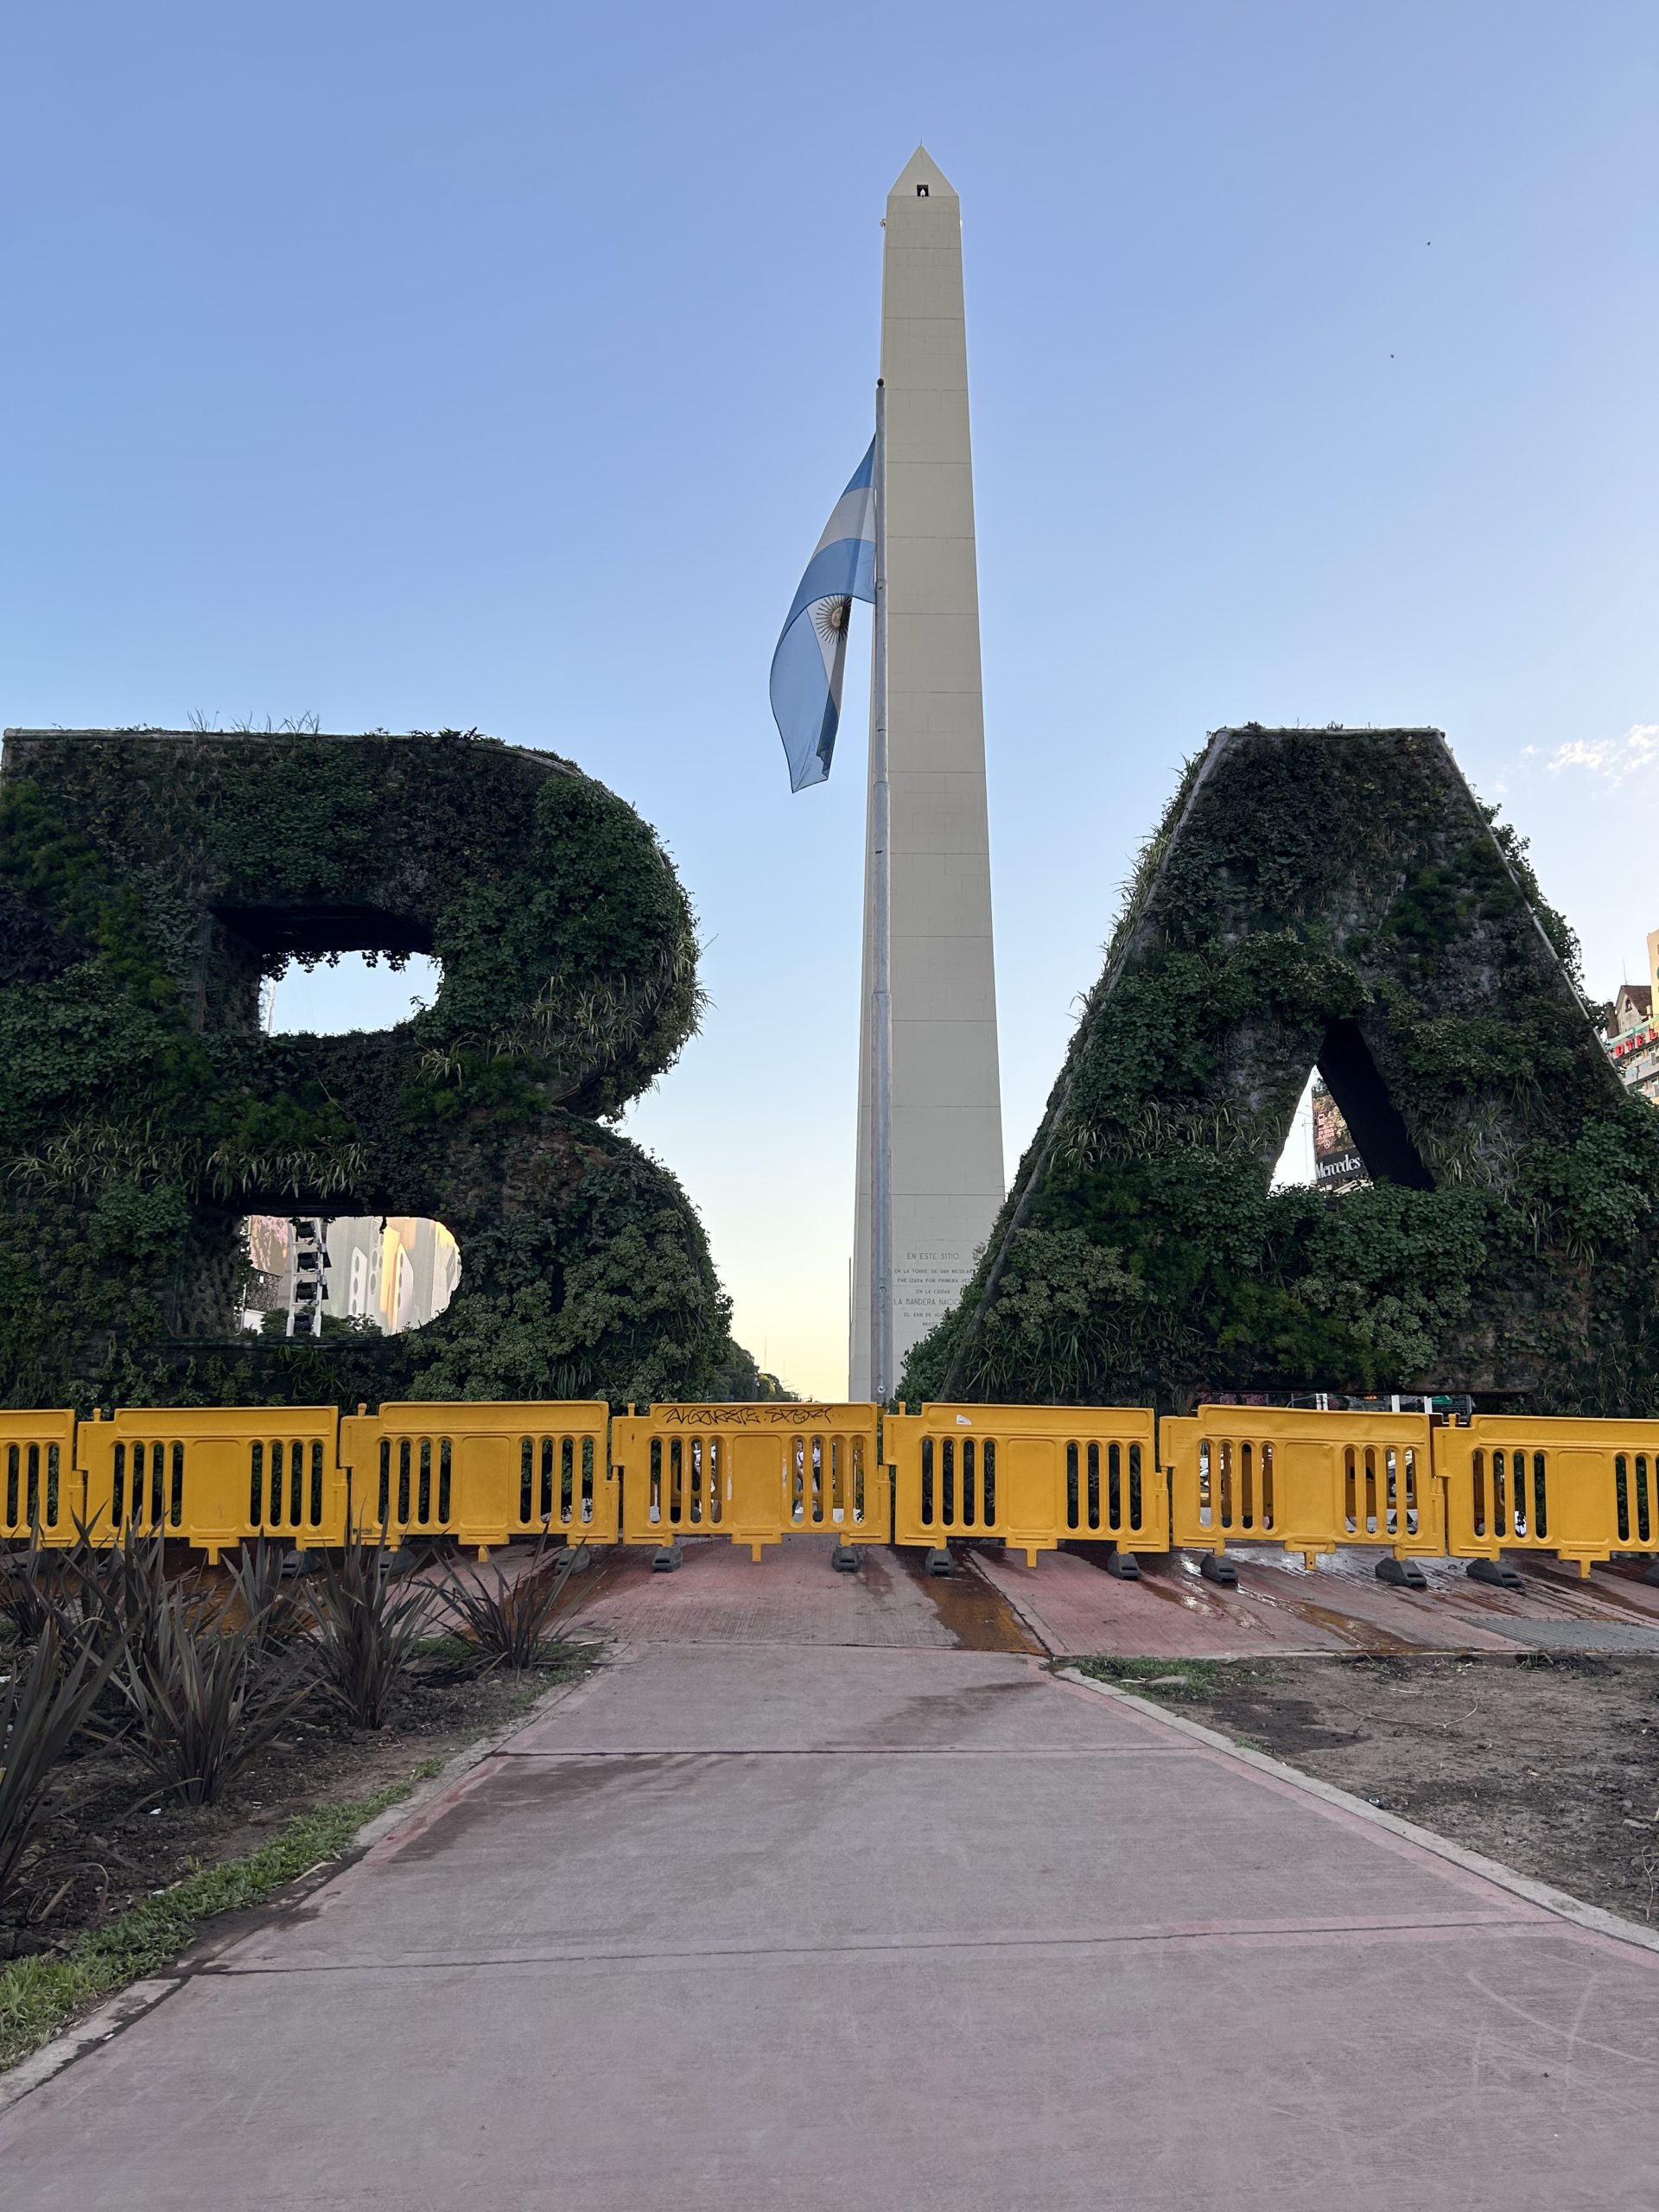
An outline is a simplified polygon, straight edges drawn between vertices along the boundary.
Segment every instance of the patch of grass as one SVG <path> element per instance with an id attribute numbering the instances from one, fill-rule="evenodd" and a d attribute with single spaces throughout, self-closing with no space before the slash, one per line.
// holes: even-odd
<path id="1" fill-rule="evenodd" d="M 15 2065 L 87 2008 L 175 1961 L 207 1920 L 222 1912 L 257 1905 L 285 1885 L 345 1850 L 362 1826 L 439 1770 L 444 1762 L 434 1757 L 417 1764 L 405 1779 L 359 1799 L 326 1804 L 289 1821 L 276 1836 L 247 1856 L 193 1872 L 168 1890 L 133 1907 L 104 1927 L 82 1934 L 66 1953 L 19 1958 L 0 1970 L 0 2070 Z"/>
<path id="2" fill-rule="evenodd" d="M 476 1661 L 479 1656 L 474 1646 L 457 1634 L 447 1633 L 442 1635 L 416 1638 L 409 1649 L 411 1660 L 419 1661 L 443 1660 L 458 1662 Z"/>
<path id="3" fill-rule="evenodd" d="M 550 1684 L 596 1663 L 601 1649 L 597 1640 L 582 1643 L 555 1643 L 544 1645 L 533 1663 L 533 1672 L 540 1678 L 535 1694 L 539 1695 Z M 484 1672 L 491 1664 L 490 1655 L 471 1638 L 454 1632 L 416 1640 L 410 1648 L 410 1659 L 419 1662 L 450 1662 Z"/>
<path id="4" fill-rule="evenodd" d="M 1520 1653 L 1512 1662 L 1518 1670 L 1530 1672 L 1564 1673 L 1590 1676 L 1616 1676 L 1619 1670 L 1608 1658 L 1590 1653 L 1547 1649 Z"/>
<path id="5" fill-rule="evenodd" d="M 1071 1658 L 1065 1662 L 1083 1675 L 1126 1690 L 1176 1702 L 1214 1693 L 1223 1687 L 1231 1671 L 1230 1662 L 1194 1659 L 1126 1657 L 1108 1655 Z"/>

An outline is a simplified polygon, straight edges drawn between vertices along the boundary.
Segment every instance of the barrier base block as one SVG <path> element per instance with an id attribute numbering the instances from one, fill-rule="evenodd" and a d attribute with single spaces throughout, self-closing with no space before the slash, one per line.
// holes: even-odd
<path id="1" fill-rule="evenodd" d="M 927 1552 L 925 1563 L 926 1572 L 931 1576 L 948 1577 L 953 1573 L 951 1557 L 948 1548 L 934 1548 Z"/>
<path id="2" fill-rule="evenodd" d="M 1392 1586 L 1420 1592 L 1427 1591 L 1427 1579 L 1421 1568 L 1413 1560 L 1398 1559 L 1390 1554 L 1380 1558 L 1376 1564 L 1375 1574 L 1378 1580 Z"/>
<path id="3" fill-rule="evenodd" d="M 1141 1578 L 1141 1572 L 1138 1561 L 1133 1554 L 1114 1549 L 1105 1560 L 1105 1572 L 1115 1578 L 1132 1581 L 1139 1581 Z"/>
<path id="4" fill-rule="evenodd" d="M 1643 1578 L 1644 1583 L 1649 1586 L 1659 1586 L 1659 1558 L 1650 1562 Z"/>
<path id="5" fill-rule="evenodd" d="M 857 1573 L 861 1564 L 861 1554 L 857 1547 L 839 1542 L 832 1552 L 831 1565 L 837 1572 Z"/>
<path id="6" fill-rule="evenodd" d="M 586 1572 L 594 1565 L 591 1549 L 586 1540 L 578 1540 L 573 1543 L 568 1541 L 564 1549 L 571 1555 L 567 1572 L 572 1575 Z"/>
<path id="7" fill-rule="evenodd" d="M 1238 1580 L 1236 1567 L 1222 1554 L 1205 1553 L 1200 1557 L 1200 1572 L 1203 1578 L 1222 1586 L 1236 1587 Z"/>
<path id="8" fill-rule="evenodd" d="M 675 1571 L 682 1566 L 683 1555 L 679 1543 L 676 1541 L 658 1548 L 653 1553 L 652 1565 L 653 1573 L 665 1573 Z"/>
<path id="9" fill-rule="evenodd" d="M 1524 1589 L 1523 1579 L 1514 1567 L 1503 1560 L 1476 1558 L 1467 1561 L 1465 1572 L 1468 1578 L 1476 1581 L 1512 1590 Z"/>

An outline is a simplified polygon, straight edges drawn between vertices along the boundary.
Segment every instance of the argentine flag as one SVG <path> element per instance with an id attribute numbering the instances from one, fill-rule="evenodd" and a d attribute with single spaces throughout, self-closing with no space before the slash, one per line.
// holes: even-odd
<path id="1" fill-rule="evenodd" d="M 829 519 L 795 596 L 774 653 L 770 677 L 770 700 L 787 757 L 793 792 L 827 779 L 837 732 L 851 601 L 874 599 L 874 441 Z"/>

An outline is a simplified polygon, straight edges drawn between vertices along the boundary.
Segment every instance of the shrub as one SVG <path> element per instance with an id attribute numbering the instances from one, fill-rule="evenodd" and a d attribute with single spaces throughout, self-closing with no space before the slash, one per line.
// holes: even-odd
<path id="1" fill-rule="evenodd" d="M 118 1649 L 99 1653 L 66 1637 L 57 1620 L 48 1618 L 30 1654 L 0 1685 L 0 1902 L 7 1896 L 42 1812 L 53 1770 L 86 1720 L 121 1655 Z"/>
<path id="2" fill-rule="evenodd" d="M 229 1628 L 207 1618 L 193 1592 L 168 1588 L 156 1616 L 149 1649 L 129 1650 L 119 1681 L 136 1720 L 136 1747 L 158 1779 L 188 1804 L 213 1804 L 236 1774 L 264 1746 L 313 1692 L 312 1681 L 296 1681 L 291 1670 L 285 1688 L 275 1686 L 265 1663 L 259 1618 Z"/>
<path id="3" fill-rule="evenodd" d="M 165 1539 L 126 1532 L 118 1544 L 94 1545 L 84 1529 L 67 1559 L 67 1580 L 87 1641 L 99 1653 L 114 1651 L 118 1663 L 124 1655 L 152 1668 L 161 1663 L 164 1620 L 175 1603 L 185 1609 L 193 1621 L 205 1620 L 213 1607 L 197 1568 L 171 1580 L 167 1574 Z"/>
<path id="4" fill-rule="evenodd" d="M 450 1568 L 439 1585 L 442 1601 L 454 1617 L 461 1631 L 491 1662 L 524 1670 L 537 1664 L 549 1645 L 563 1640 L 566 1631 L 556 1621 L 569 1579 L 584 1546 L 566 1547 L 545 1558 L 546 1537 L 542 1538 L 528 1567 L 513 1578 L 499 1564 L 490 1570 L 490 1580 Z"/>
<path id="5" fill-rule="evenodd" d="M 36 1643 L 61 1600 L 64 1575 L 62 1554 L 47 1549 L 35 1537 L 26 1544 L 9 1548 L 0 1558 L 0 1613 L 10 1621 L 17 1640 L 27 1646 Z"/>
<path id="6" fill-rule="evenodd" d="M 288 1554 L 284 1548 L 261 1539 L 244 1547 L 233 1568 L 225 1625 L 247 1624 L 252 1630 L 259 1650 L 265 1655 L 291 1646 L 309 1630 L 314 1617 L 308 1603 L 287 1571 Z"/>
<path id="7" fill-rule="evenodd" d="M 385 1726 L 393 1689 L 424 1626 L 430 1592 L 428 1587 L 395 1581 L 389 1571 L 391 1556 L 382 1544 L 358 1541 L 327 1559 L 312 1595 L 315 1610 L 315 1661 L 322 1688 L 337 1709 L 359 1726 L 376 1730 Z"/>

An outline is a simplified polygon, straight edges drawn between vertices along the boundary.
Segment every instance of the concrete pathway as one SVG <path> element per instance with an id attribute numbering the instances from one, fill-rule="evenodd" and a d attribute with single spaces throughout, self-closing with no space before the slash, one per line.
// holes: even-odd
<path id="1" fill-rule="evenodd" d="M 1037 1650 L 1042 1648 L 983 1580 L 969 1573 L 944 1581 L 925 1576 L 920 1554 L 867 1546 L 857 1573 L 838 1573 L 831 1569 L 832 1536 L 800 1535 L 752 1560 L 747 1548 L 720 1541 L 687 1542 L 683 1566 L 670 1574 L 653 1573 L 648 1549 L 619 1549 L 602 1558 L 577 1588 L 582 1630 L 638 1642 L 673 1643 L 825 1644 Z"/>
<path id="2" fill-rule="evenodd" d="M 22 2212 L 449 2211 L 472 2203 L 601 2212 L 1650 2212 L 1659 2194 L 1659 1955 L 1587 1928 L 1146 1710 L 1049 1676 L 1034 1656 L 909 1639 L 885 1643 L 636 1641 L 306 1902 L 203 1961 L 161 2005 L 0 2120 L 4 2203 Z M 871 1600 L 824 1572 L 849 1626 Z"/>

